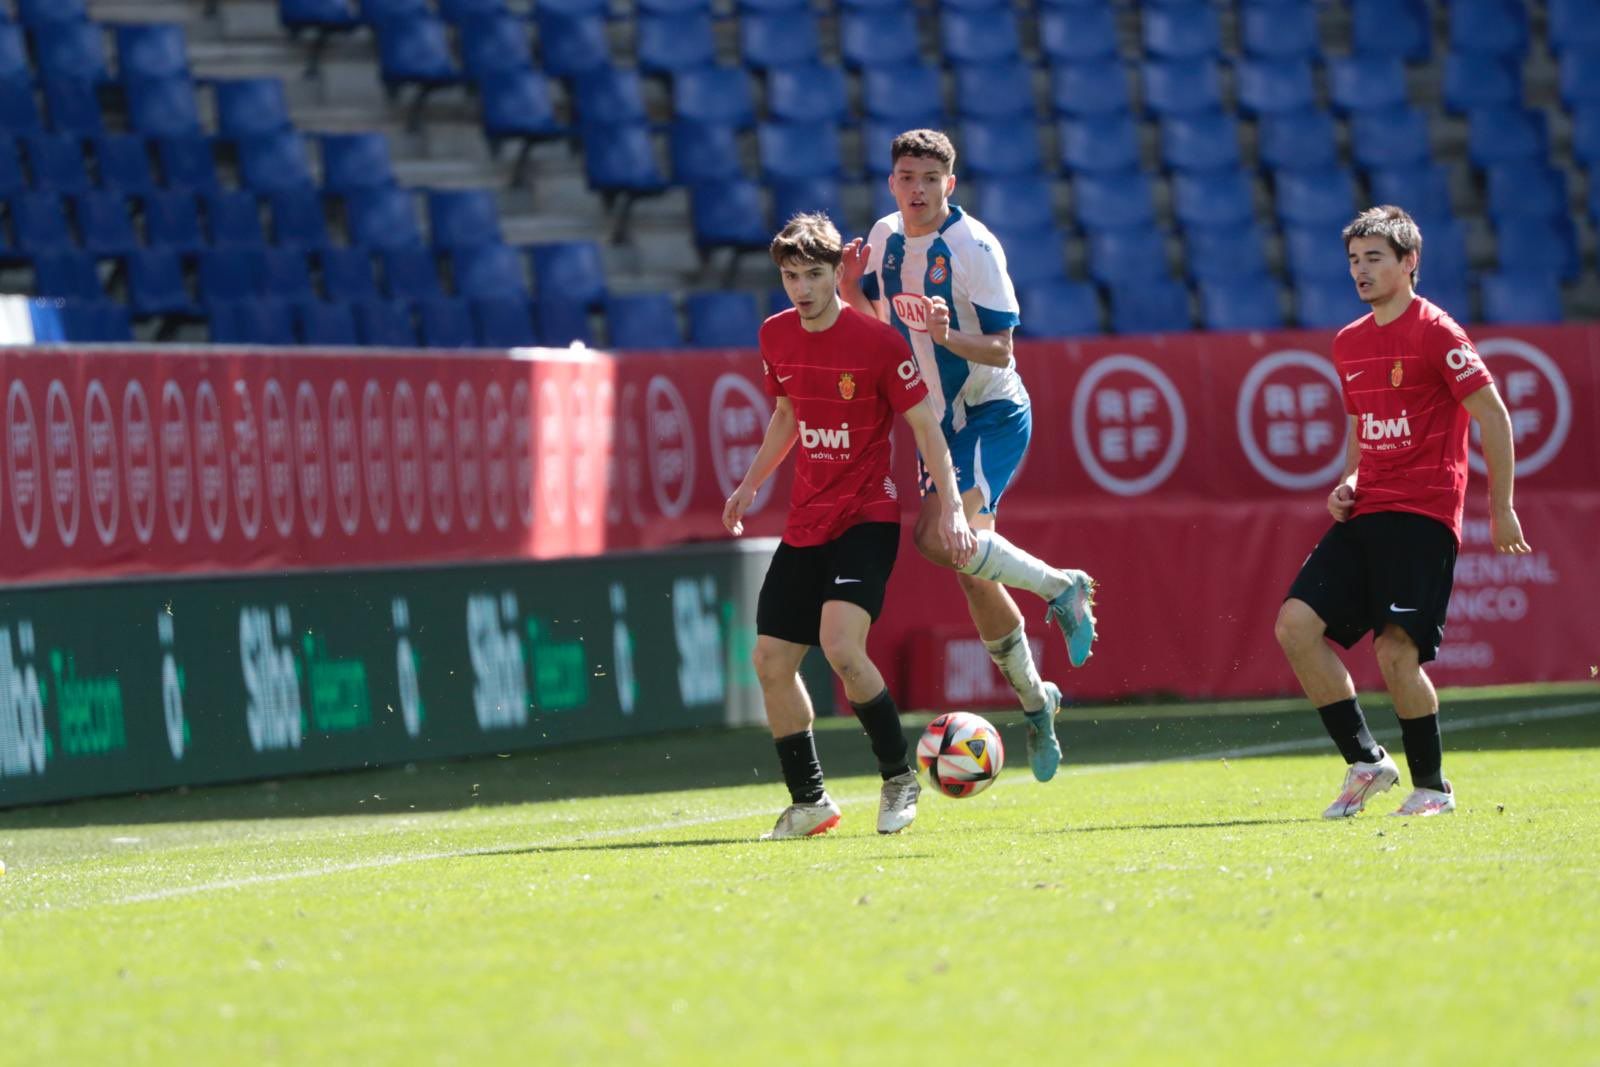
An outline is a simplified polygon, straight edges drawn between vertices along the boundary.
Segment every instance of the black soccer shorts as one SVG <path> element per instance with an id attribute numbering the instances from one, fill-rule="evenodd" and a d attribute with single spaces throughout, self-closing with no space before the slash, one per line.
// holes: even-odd
<path id="1" fill-rule="evenodd" d="M 900 530 L 899 523 L 869 522 L 847 528 L 838 538 L 820 545 L 798 547 L 781 542 L 774 555 L 758 596 L 757 633 L 797 644 L 818 646 L 823 605 L 830 600 L 846 601 L 862 608 L 875 621 L 881 613 L 886 587 L 898 553 Z"/>
<path id="2" fill-rule="evenodd" d="M 1348 650 L 1369 632 L 1378 633 L 1391 621 L 1413 638 L 1422 664 L 1434 659 L 1442 642 L 1458 546 L 1451 528 L 1435 519 L 1408 512 L 1387 511 L 1364 514 L 1332 526 L 1306 559 L 1287 595 L 1307 603 L 1325 623 L 1327 636 Z"/>

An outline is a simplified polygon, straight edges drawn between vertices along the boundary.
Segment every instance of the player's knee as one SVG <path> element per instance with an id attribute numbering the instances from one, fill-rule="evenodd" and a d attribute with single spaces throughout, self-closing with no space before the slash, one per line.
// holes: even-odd
<path id="1" fill-rule="evenodd" d="M 1293 653 L 1302 649 L 1320 639 L 1324 630 L 1324 623 L 1311 607 L 1300 600 L 1290 599 L 1281 605 L 1275 624 L 1274 631 L 1277 641 L 1286 652 Z"/>
<path id="2" fill-rule="evenodd" d="M 1412 638 L 1402 629 L 1391 625 L 1374 637 L 1374 651 L 1380 672 L 1387 681 L 1405 676 L 1419 669 L 1419 652 Z"/>
<path id="3" fill-rule="evenodd" d="M 843 678 L 848 678 L 861 670 L 866 658 L 866 649 L 854 636 L 843 633 L 829 632 L 825 630 L 820 637 L 822 652 L 837 675 Z"/>
<path id="4" fill-rule="evenodd" d="M 933 522 L 926 522 L 919 520 L 914 528 L 914 542 L 920 554 L 929 561 L 945 566 L 948 562 L 948 555 L 940 539 L 937 524 Z"/>
<path id="5" fill-rule="evenodd" d="M 785 682 L 793 672 L 789 667 L 787 659 L 776 651 L 759 640 L 751 656 L 752 665 L 759 681 L 764 688 Z"/>

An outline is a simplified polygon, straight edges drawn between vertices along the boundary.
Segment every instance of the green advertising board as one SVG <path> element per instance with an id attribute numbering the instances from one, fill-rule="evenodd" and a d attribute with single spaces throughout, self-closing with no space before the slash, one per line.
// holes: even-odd
<path id="1" fill-rule="evenodd" d="M 532 748 L 692 728 L 764 722 L 760 693 L 750 662 L 757 591 L 776 541 L 759 540 L 554 562 L 187 580 L 128 581 L 96 586 L 14 589 L 0 593 L 0 807 L 88 796 Z M 806 679 L 821 708 L 832 705 L 826 665 L 813 655 Z"/>

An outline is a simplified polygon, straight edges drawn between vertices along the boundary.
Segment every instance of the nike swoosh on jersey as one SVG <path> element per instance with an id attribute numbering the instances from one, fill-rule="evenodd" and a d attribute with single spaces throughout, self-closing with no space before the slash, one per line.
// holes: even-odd
<path id="1" fill-rule="evenodd" d="M 777 381 L 780 383 L 784 383 L 791 379 L 794 375 L 792 374 L 788 376 L 777 376 Z"/>
<path id="2" fill-rule="evenodd" d="M 1346 382 L 1352 381 L 1364 373 L 1364 370 L 1346 374 L 1345 379 Z"/>

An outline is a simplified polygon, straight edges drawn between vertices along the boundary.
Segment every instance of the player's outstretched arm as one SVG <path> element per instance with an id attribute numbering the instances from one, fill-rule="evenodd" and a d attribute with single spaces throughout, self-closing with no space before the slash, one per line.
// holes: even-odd
<path id="1" fill-rule="evenodd" d="M 794 404 L 785 396 L 780 396 L 772 411 L 772 418 L 767 420 L 767 432 L 755 454 L 750 461 L 750 469 L 745 472 L 744 479 L 722 507 L 722 523 L 735 538 L 744 532 L 744 514 L 755 501 L 756 495 L 789 453 L 798 434 L 794 417 Z"/>
<path id="2" fill-rule="evenodd" d="M 1355 501 L 1357 476 L 1360 462 L 1359 421 L 1356 416 L 1350 416 L 1347 437 L 1346 465 L 1340 481 L 1331 492 L 1327 502 L 1328 510 L 1336 522 L 1344 522 L 1349 518 Z"/>
<path id="3" fill-rule="evenodd" d="M 950 331 L 950 309 L 944 297 L 929 298 L 929 334 L 934 343 L 970 362 L 990 366 L 1005 367 L 1010 365 L 1013 355 L 1013 340 L 1011 328 L 999 333 L 970 334 Z"/>
<path id="4" fill-rule="evenodd" d="M 939 531 L 942 545 L 949 554 L 953 567 L 960 568 L 969 562 L 977 547 L 976 537 L 967 522 L 947 443 L 930 400 L 925 396 L 922 401 L 905 411 L 903 415 L 914 433 L 919 453 L 936 486 L 941 512 Z"/>
<path id="5" fill-rule="evenodd" d="M 874 318 L 878 317 L 877 309 L 862 291 L 861 281 L 869 262 L 871 246 L 858 236 L 843 246 L 840 266 L 838 291 L 842 300 L 857 311 Z"/>
<path id="6" fill-rule="evenodd" d="M 1532 551 L 1525 539 L 1513 504 L 1514 472 L 1514 442 L 1510 417 L 1496 388 L 1489 383 L 1462 399 L 1462 404 L 1479 426 L 1483 454 L 1488 473 L 1491 539 L 1497 552 L 1523 555 Z"/>

